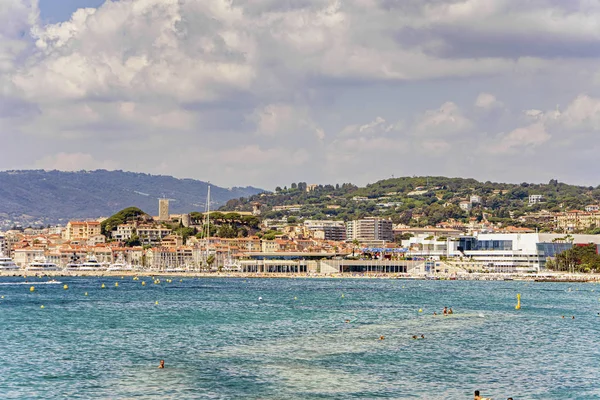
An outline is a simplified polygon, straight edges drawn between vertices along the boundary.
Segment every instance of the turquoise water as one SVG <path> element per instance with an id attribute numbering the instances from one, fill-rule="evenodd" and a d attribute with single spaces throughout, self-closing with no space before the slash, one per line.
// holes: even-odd
<path id="1" fill-rule="evenodd" d="M 600 316 L 600 285 L 555 283 L 304 279 L 186 279 L 153 285 L 151 279 L 89 278 L 60 278 L 70 286 L 34 284 L 48 279 L 29 278 L 37 290 L 29 292 L 30 285 L 5 284 L 25 281 L 21 278 L 0 278 L 0 365 L 0 399 L 57 398 L 291 399 L 471 399 L 475 388 L 496 399 L 600 399 Z M 450 305 L 457 314 L 447 317 L 431 315 Z M 522 294 L 522 310 L 515 311 L 516 293 Z M 425 340 L 411 340 L 413 334 L 425 334 Z M 156 368 L 160 359 L 165 359 L 166 370 Z"/>

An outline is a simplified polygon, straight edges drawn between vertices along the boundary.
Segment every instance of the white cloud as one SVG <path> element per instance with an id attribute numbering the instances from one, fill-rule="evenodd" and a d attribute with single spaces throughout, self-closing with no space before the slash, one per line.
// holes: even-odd
<path id="1" fill-rule="evenodd" d="M 497 100 L 495 96 L 491 94 L 487 93 L 480 93 L 477 98 L 475 102 L 475 106 L 479 108 L 482 108 L 488 110 L 493 108 L 502 107 L 503 103 Z"/>
<path id="2" fill-rule="evenodd" d="M 499 140 L 486 149 L 493 153 L 504 153 L 514 151 L 520 148 L 525 148 L 536 147 L 541 145 L 548 141 L 551 137 L 547 132 L 543 124 L 539 122 L 525 127 L 518 128 L 505 135 L 500 135 Z"/>
<path id="3" fill-rule="evenodd" d="M 320 140 L 324 140 L 325 136 L 325 131 L 314 123 L 307 109 L 303 107 L 293 107 L 292 105 L 279 103 L 275 104 L 270 104 L 255 110 L 248 118 L 248 119 L 256 124 L 256 134 L 271 137 L 283 137 L 293 135 L 297 135 L 304 136 L 308 133 Z"/>
<path id="4" fill-rule="evenodd" d="M 590 84 L 598 70 L 598 23 L 600 7 L 593 2 L 487 0 L 408 0 L 404 1 L 372 0 L 234 1 L 226 0 L 142 0 L 108 1 L 97 9 L 80 9 L 62 23 L 44 24 L 34 0 L 6 0 L 0 3 L 0 120 L 6 155 L 0 162 L 0 167 L 7 168 L 17 164 L 25 143 L 43 164 L 75 169 L 118 164 L 120 168 L 159 172 L 217 180 L 230 184 L 255 184 L 270 188 L 287 181 L 378 179 L 381 169 L 403 173 L 471 173 L 475 164 L 481 174 L 495 173 L 489 151 L 473 152 L 490 144 L 502 158 L 510 157 L 515 166 L 522 149 L 528 149 L 527 163 L 535 149 L 544 146 L 545 154 L 535 154 L 536 159 L 551 158 L 554 150 L 548 139 L 574 150 L 582 137 L 590 150 L 596 146 L 592 134 L 600 129 L 600 92 Z M 118 162 L 93 159 L 99 154 L 109 154 Z M 481 132 L 509 132 L 496 136 Z M 325 172 L 318 160 L 326 160 Z M 573 166 L 572 176 L 581 175 Z M 427 153 L 427 163 L 420 162 Z"/>
<path id="5" fill-rule="evenodd" d="M 429 110 L 419 116 L 414 127 L 415 134 L 422 135 L 450 135 L 462 132 L 472 127 L 472 122 L 464 116 L 458 106 L 452 102 L 445 102 L 439 109 L 433 110 Z"/>

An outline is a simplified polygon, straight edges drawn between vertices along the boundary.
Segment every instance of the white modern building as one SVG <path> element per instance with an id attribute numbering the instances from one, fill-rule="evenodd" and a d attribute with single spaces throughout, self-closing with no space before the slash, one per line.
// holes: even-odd
<path id="1" fill-rule="evenodd" d="M 465 268 L 484 269 L 500 272 L 513 272 L 538 271 L 545 268 L 546 261 L 551 257 L 576 245 L 600 244 L 600 235 L 569 235 L 538 233 L 515 233 L 499 234 L 481 234 L 473 236 L 464 236 L 441 240 L 436 237 L 420 235 L 402 243 L 408 248 L 410 256 L 429 258 L 446 257 L 451 263 Z"/>

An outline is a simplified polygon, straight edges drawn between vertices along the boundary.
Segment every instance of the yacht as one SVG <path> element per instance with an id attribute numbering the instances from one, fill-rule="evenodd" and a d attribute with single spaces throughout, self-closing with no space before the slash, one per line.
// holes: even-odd
<path id="1" fill-rule="evenodd" d="M 78 266 L 78 270 L 83 271 L 93 271 L 106 270 L 106 266 L 105 268 L 94 256 L 89 256 L 87 260 Z"/>
<path id="2" fill-rule="evenodd" d="M 123 259 L 122 257 L 118 257 L 116 261 L 108 267 L 107 271 L 132 271 L 133 269 L 131 265 L 126 263 Z"/>
<path id="3" fill-rule="evenodd" d="M 11 258 L 6 256 L 2 253 L 0 251 L 0 270 L 18 270 L 19 268 Z"/>
<path id="4" fill-rule="evenodd" d="M 31 263 L 27 266 L 26 270 L 31 271 L 59 271 L 60 267 L 56 264 L 51 262 L 49 262 L 44 258 L 46 257 L 42 257 L 37 259 L 36 259 Z"/>

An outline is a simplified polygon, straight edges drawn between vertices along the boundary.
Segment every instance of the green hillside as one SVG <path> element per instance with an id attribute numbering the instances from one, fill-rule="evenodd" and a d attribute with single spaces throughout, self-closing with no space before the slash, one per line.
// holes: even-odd
<path id="1" fill-rule="evenodd" d="M 452 218 L 465 221 L 471 217 L 488 220 L 492 222 L 512 222 L 520 216 L 544 210 L 555 212 L 577 209 L 583 209 L 586 205 L 600 203 L 600 187 L 588 187 L 571 185 L 552 180 L 546 184 L 534 184 L 528 183 L 514 184 L 489 182 L 480 182 L 474 179 L 435 177 L 402 177 L 379 181 L 361 188 L 348 183 L 340 185 L 320 185 L 308 192 L 306 183 L 292 183 L 289 187 L 277 188 L 275 193 L 265 193 L 252 196 L 246 199 L 234 199 L 229 201 L 222 207 L 223 211 L 248 211 L 252 209 L 252 203 L 257 202 L 262 205 L 263 218 L 278 218 L 291 215 L 303 218 L 333 219 L 348 220 L 370 216 L 390 217 L 396 222 L 422 226 L 434 224 Z M 463 211 L 459 206 L 461 201 L 469 201 L 470 196 L 479 196 L 482 202 L 473 204 L 473 210 Z M 301 205 L 301 212 L 274 211 L 273 206 Z M 542 195 L 542 202 L 537 204 L 529 204 L 529 195 Z"/>

